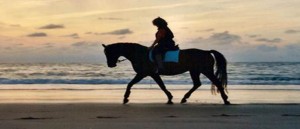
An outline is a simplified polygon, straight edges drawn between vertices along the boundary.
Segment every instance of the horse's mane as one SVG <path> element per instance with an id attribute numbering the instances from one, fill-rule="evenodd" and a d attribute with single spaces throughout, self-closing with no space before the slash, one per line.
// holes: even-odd
<path id="1" fill-rule="evenodd" d="M 134 43 L 124 42 L 117 42 L 119 43 L 114 43 L 107 46 L 119 46 L 128 47 L 126 46 L 131 47 L 132 47 L 140 49 L 144 49 L 147 48 L 147 47 L 138 43 Z"/>

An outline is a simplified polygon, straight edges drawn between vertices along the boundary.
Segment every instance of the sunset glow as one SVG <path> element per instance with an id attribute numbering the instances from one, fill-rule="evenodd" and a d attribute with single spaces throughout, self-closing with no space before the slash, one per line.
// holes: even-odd
<path id="1" fill-rule="evenodd" d="M 220 0 L 216 1 L 206 0 L 167 0 L 163 1 L 157 0 L 146 1 L 136 0 L 125 0 L 121 1 L 117 0 L 0 0 L 0 62 L 4 63 L 9 62 L 92 62 L 96 63 L 105 61 L 100 43 L 110 44 L 116 42 L 134 42 L 149 46 L 153 42 L 156 29 L 150 21 L 159 16 L 167 20 L 175 35 L 175 41 L 183 48 L 215 49 L 225 54 L 229 61 L 299 61 L 300 52 L 300 11 L 299 9 L 300 1 L 292 0 L 254 0 L 250 1 L 242 0 Z"/>

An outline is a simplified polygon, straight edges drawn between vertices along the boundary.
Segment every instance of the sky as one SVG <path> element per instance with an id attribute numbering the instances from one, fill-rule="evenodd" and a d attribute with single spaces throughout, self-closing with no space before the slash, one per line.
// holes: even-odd
<path id="1" fill-rule="evenodd" d="M 110 44 L 118 42 L 132 42 L 150 46 L 154 40 L 157 28 L 152 25 L 152 20 L 157 17 L 163 17 L 168 23 L 175 36 L 174 40 L 182 49 L 193 48 L 208 50 L 214 49 L 223 53 L 229 62 L 279 62 L 283 61 L 294 62 L 300 62 L 300 1 L 298 0 L 183 0 L 77 0 L 0 0 L 0 63 L 69 63 L 73 62 L 88 63 L 102 63 L 106 61 L 101 44 Z"/>

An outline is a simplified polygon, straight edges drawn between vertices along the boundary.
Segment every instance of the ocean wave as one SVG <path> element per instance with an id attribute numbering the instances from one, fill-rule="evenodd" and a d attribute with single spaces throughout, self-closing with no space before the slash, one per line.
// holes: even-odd
<path id="1" fill-rule="evenodd" d="M 0 78 L 0 84 L 126 84 L 131 80 L 112 80 L 94 79 L 8 79 Z"/>
<path id="2" fill-rule="evenodd" d="M 132 68 L 130 64 L 123 64 L 117 67 L 113 68 L 109 68 L 105 65 L 99 64 L 0 64 L 0 84 L 126 84 L 130 82 L 135 75 L 135 73 Z M 229 85 L 300 85 L 300 63 L 228 63 L 228 81 Z M 188 72 L 186 73 L 174 76 L 162 76 L 163 81 L 167 84 L 175 84 L 192 85 L 192 80 Z M 149 77 L 144 79 L 139 83 L 144 84 L 155 83 L 152 78 Z M 212 84 L 209 80 L 202 75 L 201 76 L 201 80 L 202 84 Z"/>
<path id="3" fill-rule="evenodd" d="M 271 81 L 300 81 L 300 78 L 298 77 L 256 77 L 254 78 L 250 78 L 250 80 L 256 80 Z"/>

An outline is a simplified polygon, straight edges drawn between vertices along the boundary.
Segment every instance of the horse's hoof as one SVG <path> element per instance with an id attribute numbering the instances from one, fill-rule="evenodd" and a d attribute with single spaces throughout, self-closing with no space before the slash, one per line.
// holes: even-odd
<path id="1" fill-rule="evenodd" d="M 168 101 L 166 104 L 170 105 L 174 104 L 172 101 Z"/>
<path id="2" fill-rule="evenodd" d="M 182 99 L 181 102 L 181 104 L 183 104 L 187 102 L 187 100 L 186 99 Z"/>
<path id="3" fill-rule="evenodd" d="M 129 101 L 129 99 L 124 99 L 123 102 L 123 104 L 127 104 Z"/>
<path id="4" fill-rule="evenodd" d="M 224 101 L 226 102 L 223 104 L 227 105 L 231 105 L 232 104 L 228 101 Z"/>

